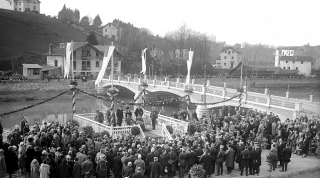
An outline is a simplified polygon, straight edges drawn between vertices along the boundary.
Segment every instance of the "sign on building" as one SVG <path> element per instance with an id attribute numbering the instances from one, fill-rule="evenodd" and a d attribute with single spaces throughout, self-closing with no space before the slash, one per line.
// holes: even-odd
<path id="1" fill-rule="evenodd" d="M 294 50 L 282 50 L 281 53 L 282 56 L 294 56 Z"/>

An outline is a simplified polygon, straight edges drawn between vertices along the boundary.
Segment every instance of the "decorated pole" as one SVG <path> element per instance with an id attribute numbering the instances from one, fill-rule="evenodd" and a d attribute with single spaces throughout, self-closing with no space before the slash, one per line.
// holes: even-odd
<path id="1" fill-rule="evenodd" d="M 72 121 L 74 119 L 74 115 L 76 111 L 75 104 L 76 104 L 75 95 L 75 91 L 77 84 L 78 83 L 74 80 L 73 79 L 70 83 L 70 85 L 72 93 L 72 119 L 71 117 Z"/>

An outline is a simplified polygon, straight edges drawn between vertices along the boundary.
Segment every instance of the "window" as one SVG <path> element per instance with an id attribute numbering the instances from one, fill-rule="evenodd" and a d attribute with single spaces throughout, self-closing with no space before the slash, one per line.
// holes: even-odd
<path id="1" fill-rule="evenodd" d="M 226 66 L 226 63 L 224 63 L 224 66 Z"/>
<path id="2" fill-rule="evenodd" d="M 296 70 L 298 70 L 298 67 L 296 67 Z"/>
<path id="3" fill-rule="evenodd" d="M 290 67 L 287 68 L 290 70 Z"/>
<path id="4" fill-rule="evenodd" d="M 73 70 L 76 70 L 76 61 L 73 61 Z"/>
<path id="5" fill-rule="evenodd" d="M 17 8 L 15 8 L 15 11 L 17 11 Z"/>
<path id="6" fill-rule="evenodd" d="M 230 68 L 233 68 L 234 64 L 233 60 L 231 63 L 230 61 L 230 66 L 231 64 Z"/>
<path id="7" fill-rule="evenodd" d="M 82 70 L 91 70 L 91 63 L 90 62 L 92 61 L 82 61 Z"/>
<path id="8" fill-rule="evenodd" d="M 85 72 L 82 72 L 79 74 L 84 75 L 85 75 Z"/>
<path id="9" fill-rule="evenodd" d="M 54 60 L 54 66 L 57 67 L 58 65 L 58 61 L 56 60 Z M 74 62 L 75 62 L 75 61 L 74 60 Z"/>
<path id="10" fill-rule="evenodd" d="M 286 67 L 283 67 L 283 69 L 286 69 Z"/>
<path id="11" fill-rule="evenodd" d="M 224 56 L 224 59 L 226 59 L 226 56 Z"/>
<path id="12" fill-rule="evenodd" d="M 33 75 L 39 75 L 40 74 L 40 70 L 38 69 L 33 69 Z"/>
<path id="13" fill-rule="evenodd" d="M 96 66 L 97 68 L 101 66 L 100 65 L 99 61 L 96 61 Z"/>
<path id="14" fill-rule="evenodd" d="M 10 3 L 10 7 L 12 5 L 11 1 Z"/>
<path id="15" fill-rule="evenodd" d="M 105 32 L 107 32 L 107 29 L 105 29 Z"/>
<path id="16" fill-rule="evenodd" d="M 21 5 L 21 2 L 19 2 L 19 5 Z"/>
<path id="17" fill-rule="evenodd" d="M 91 57 L 90 47 L 87 45 L 83 47 L 82 50 L 82 57 Z"/>
<path id="18" fill-rule="evenodd" d="M 21 8 L 19 8 L 19 11 L 21 11 Z"/>
<path id="19" fill-rule="evenodd" d="M 234 51 L 231 52 L 234 53 Z"/>
<path id="20" fill-rule="evenodd" d="M 296 61 L 293 61 L 293 65 L 295 62 Z"/>
<path id="21" fill-rule="evenodd" d="M 230 55 L 230 51 L 228 51 L 228 55 Z"/>
<path id="22" fill-rule="evenodd" d="M 303 64 L 303 61 L 301 61 L 301 64 Z"/>
<path id="23" fill-rule="evenodd" d="M 36 11 L 36 6 L 33 6 L 33 10 Z"/>
<path id="24" fill-rule="evenodd" d="M 227 53 L 227 51 L 224 52 Z"/>
<path id="25" fill-rule="evenodd" d="M 234 59 L 233 55 L 231 58 L 232 59 Z"/>

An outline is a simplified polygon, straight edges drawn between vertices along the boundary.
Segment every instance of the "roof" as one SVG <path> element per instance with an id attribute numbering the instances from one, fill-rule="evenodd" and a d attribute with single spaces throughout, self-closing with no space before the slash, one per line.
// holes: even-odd
<path id="1" fill-rule="evenodd" d="M 61 67 L 49 66 L 42 66 L 42 71 L 54 70 L 55 69 L 59 68 Z"/>
<path id="2" fill-rule="evenodd" d="M 40 65 L 36 64 L 23 64 L 22 63 L 23 67 L 28 68 L 37 68 L 41 69 L 42 67 Z"/>
<path id="3" fill-rule="evenodd" d="M 74 42 L 73 51 L 77 50 L 78 49 L 87 45 L 89 45 L 95 49 L 99 51 L 102 51 L 100 50 L 95 47 L 100 45 L 92 45 L 87 42 Z M 58 47 L 52 49 L 52 53 L 50 54 L 46 53 L 45 55 L 50 56 L 61 56 L 62 54 L 62 51 L 66 50 L 64 49 L 63 49 L 58 46 Z M 63 52 L 64 56 L 65 54 L 65 52 Z"/>
<path id="4" fill-rule="evenodd" d="M 108 48 L 111 46 L 107 45 L 92 45 L 99 50 L 99 51 L 104 52 L 107 50 L 108 52 Z M 118 55 L 122 56 L 115 48 L 114 52 L 117 56 Z"/>
<path id="5" fill-rule="evenodd" d="M 107 24 L 103 26 L 103 28 L 109 25 L 110 24 L 115 28 L 117 28 L 117 25 L 113 23 L 107 23 Z"/>
<path id="6" fill-rule="evenodd" d="M 298 46 L 286 46 L 288 47 L 282 46 L 284 47 L 279 47 L 276 49 L 281 50 L 291 50 L 304 51 L 303 48 L 304 47 Z"/>
<path id="7" fill-rule="evenodd" d="M 222 47 L 224 48 L 220 51 L 222 52 L 227 50 L 230 49 L 236 52 L 237 53 L 242 53 L 240 51 L 231 46 L 227 46 L 229 47 Z"/>
<path id="8" fill-rule="evenodd" d="M 284 61 L 307 61 L 311 62 L 313 61 L 313 57 L 311 56 L 281 56 L 279 60 Z"/>

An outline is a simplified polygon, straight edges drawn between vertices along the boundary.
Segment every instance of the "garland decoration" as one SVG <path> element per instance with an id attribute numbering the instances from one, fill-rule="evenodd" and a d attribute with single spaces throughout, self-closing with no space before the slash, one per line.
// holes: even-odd
<path id="1" fill-rule="evenodd" d="M 240 94 L 238 95 L 236 95 L 228 99 L 222 101 L 211 103 L 192 103 L 190 104 L 201 105 L 214 105 L 226 102 L 234 99 L 242 95 Z"/>
<path id="2" fill-rule="evenodd" d="M 238 89 L 239 93 L 240 91 L 239 98 L 239 111 L 241 109 L 242 101 L 242 95 L 244 91 L 243 88 Z"/>
<path id="3" fill-rule="evenodd" d="M 42 104 L 57 98 L 62 95 L 70 91 L 71 90 L 67 90 L 67 91 L 62 92 L 55 96 L 47 99 L 38 103 L 36 103 L 32 105 L 30 105 L 26 107 L 16 110 L 0 114 L 0 118 L 1 117 L 12 114 L 18 112 L 26 110 Z"/>
<path id="4" fill-rule="evenodd" d="M 75 87 L 76 90 L 89 96 L 94 98 L 106 101 L 111 102 L 111 99 L 103 98 L 105 97 L 95 95 L 87 92 L 83 90 L 76 88 Z"/>

